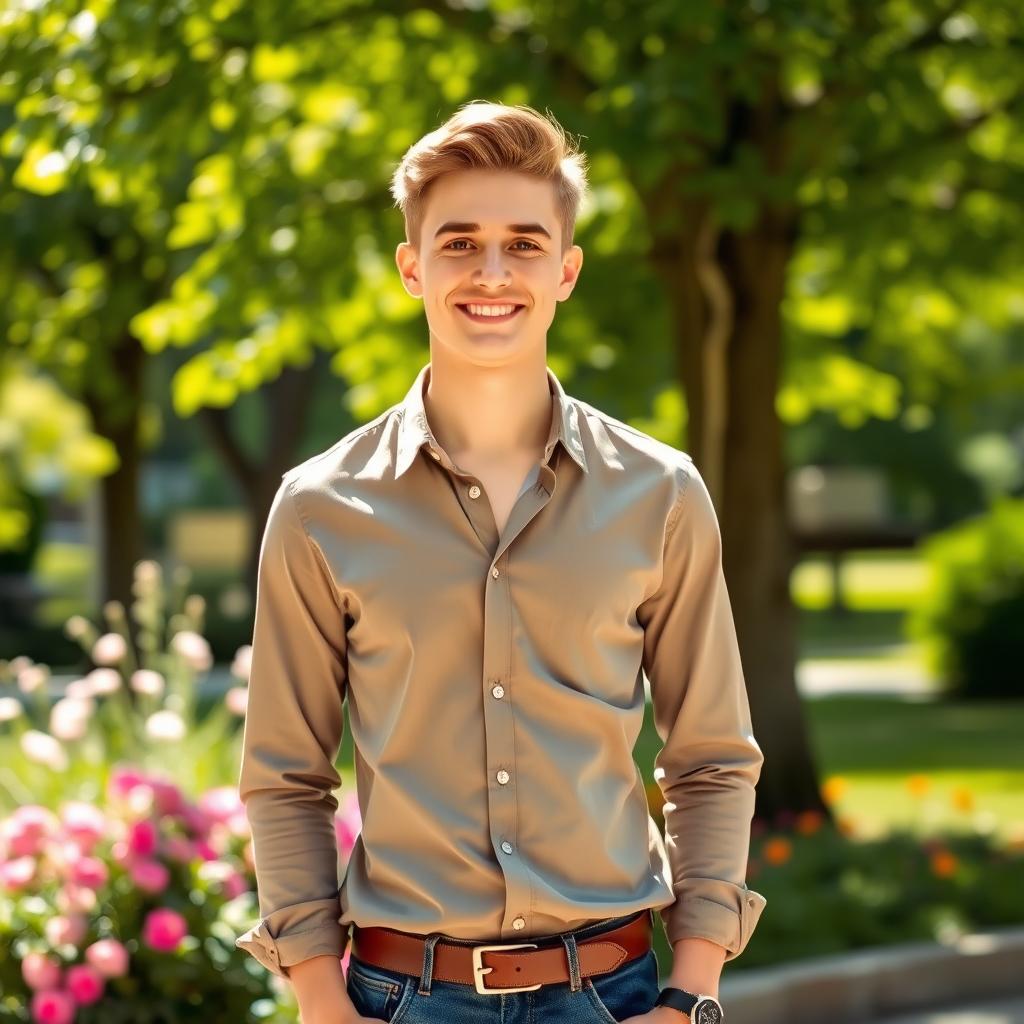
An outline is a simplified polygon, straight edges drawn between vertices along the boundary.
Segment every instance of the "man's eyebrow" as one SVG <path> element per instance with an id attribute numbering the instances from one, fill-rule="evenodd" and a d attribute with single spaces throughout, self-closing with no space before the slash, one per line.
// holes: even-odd
<path id="1" fill-rule="evenodd" d="M 435 238 L 448 233 L 475 233 L 481 230 L 479 223 L 449 221 L 443 224 L 435 233 Z M 550 240 L 551 236 L 547 229 L 538 223 L 521 223 L 508 225 L 507 229 L 510 233 L 542 235 Z"/>

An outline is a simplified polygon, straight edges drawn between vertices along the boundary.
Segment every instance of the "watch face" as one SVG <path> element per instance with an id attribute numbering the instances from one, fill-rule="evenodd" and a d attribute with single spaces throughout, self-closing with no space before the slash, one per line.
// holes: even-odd
<path id="1" fill-rule="evenodd" d="M 724 1018 L 720 1007 L 713 999 L 703 998 L 695 1006 L 692 1012 L 692 1020 L 697 1024 L 723 1024 Z"/>

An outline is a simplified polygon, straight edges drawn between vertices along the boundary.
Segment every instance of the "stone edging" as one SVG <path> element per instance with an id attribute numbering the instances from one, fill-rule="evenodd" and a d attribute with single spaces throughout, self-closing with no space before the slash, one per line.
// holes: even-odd
<path id="1" fill-rule="evenodd" d="M 787 965 L 751 969 L 729 978 L 727 966 L 720 985 L 720 997 L 728 1024 L 865 1024 L 878 1018 L 920 1010 L 939 1010 L 965 1003 L 1024 993 L 1024 927 L 1016 926 L 965 935 L 951 943 L 917 942 L 831 955 Z"/>

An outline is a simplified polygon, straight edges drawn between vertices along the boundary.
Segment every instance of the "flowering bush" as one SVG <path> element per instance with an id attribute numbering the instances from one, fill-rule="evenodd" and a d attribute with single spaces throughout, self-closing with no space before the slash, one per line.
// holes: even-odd
<path id="1" fill-rule="evenodd" d="M 0 755 L 0 877 L 0 1021 L 34 1021 L 43 1024 L 167 1024 L 198 1019 L 238 1022 L 297 1019 L 292 989 L 233 943 L 258 917 L 251 838 L 236 784 L 251 648 L 239 648 L 230 670 L 236 683 L 205 714 L 199 715 L 198 681 L 213 665 L 209 647 L 202 634 L 204 605 L 196 595 L 185 595 L 188 571 L 175 573 L 174 594 L 167 594 L 159 565 L 144 561 L 136 566 L 132 614 L 138 630 L 133 640 L 123 606 L 113 601 L 104 606 L 105 632 L 76 616 L 65 625 L 94 666 L 52 700 L 50 668 L 19 657 L 0 669 Z M 354 793 L 346 792 L 336 818 L 341 870 L 360 827 Z"/>
<path id="2" fill-rule="evenodd" d="M 138 1024 L 192 1020 L 256 1021 L 290 1000 L 289 988 L 233 944 L 257 913 L 250 830 L 234 785 L 210 789 L 192 803 L 171 780 L 118 764 L 112 769 L 101 803 L 65 800 L 56 812 L 37 804 L 24 804 L 0 821 L 0 994 L 0 1019 L 57 1024 L 128 1021 Z M 348 852 L 358 827 L 357 810 L 351 797 L 337 817 L 339 849 Z"/>
<path id="3" fill-rule="evenodd" d="M 972 815 L 961 828 L 924 833 L 911 822 L 881 835 L 860 835 L 855 821 L 840 815 L 834 823 L 815 810 L 797 814 L 783 813 L 773 822 L 754 819 L 747 883 L 765 896 L 772 913 L 763 913 L 750 944 L 737 965 L 748 968 L 842 951 L 919 940 L 951 942 L 964 933 L 1024 922 L 1024 829 L 999 838 L 986 814 Z M 968 816 L 975 810 L 971 792 L 959 786 L 950 794 L 954 809 Z M 903 781 L 911 796 L 920 801 L 930 789 L 929 777 L 914 773 Z M 848 783 L 836 775 L 825 782 L 822 792 L 827 804 L 834 804 Z"/>

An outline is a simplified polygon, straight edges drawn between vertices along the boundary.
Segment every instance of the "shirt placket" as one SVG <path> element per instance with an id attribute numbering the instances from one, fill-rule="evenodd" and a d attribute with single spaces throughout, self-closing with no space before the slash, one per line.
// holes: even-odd
<path id="1" fill-rule="evenodd" d="M 530 871 L 518 848 L 518 807 L 521 794 L 524 807 L 530 804 L 529 779 L 521 779 L 515 753 L 513 686 L 511 677 L 513 612 L 511 582 L 508 571 L 510 549 L 520 533 L 545 506 L 554 494 L 559 452 L 550 460 L 554 442 L 548 444 L 535 484 L 519 494 L 501 538 L 480 480 L 462 471 L 444 453 L 438 461 L 452 472 L 459 501 L 486 552 L 492 553 L 486 568 L 486 582 L 484 594 L 482 683 L 490 838 L 505 879 L 505 903 L 501 926 L 501 938 L 517 936 L 529 926 L 533 906 Z"/>

